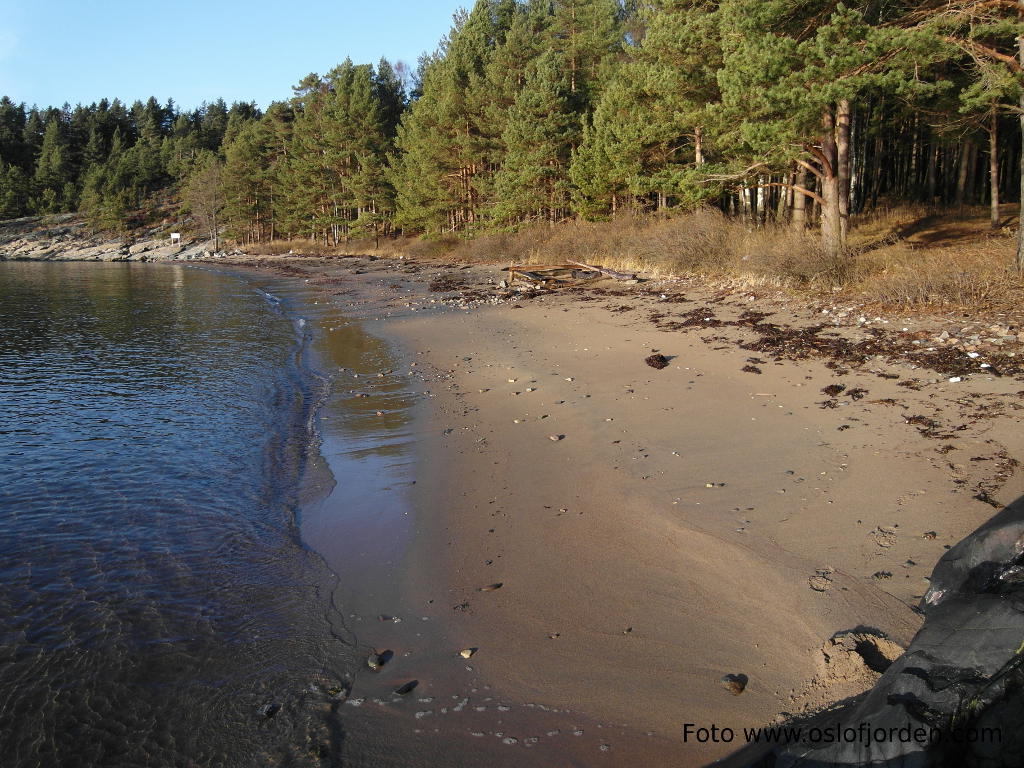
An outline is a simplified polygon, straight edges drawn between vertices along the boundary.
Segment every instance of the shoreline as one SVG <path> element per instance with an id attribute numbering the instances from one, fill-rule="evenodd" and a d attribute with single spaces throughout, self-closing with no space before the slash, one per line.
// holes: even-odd
<path id="1" fill-rule="evenodd" d="M 419 446 L 429 409 L 429 396 L 416 402 L 412 391 L 430 380 L 430 375 L 402 378 L 404 369 L 413 374 L 419 364 L 412 352 L 367 319 L 357 319 L 324 302 L 304 282 L 286 274 L 262 285 L 301 312 L 312 328 L 311 352 L 335 383 L 318 410 L 319 478 L 330 477 L 331 489 L 311 495 L 301 510 L 303 542 L 320 556 L 339 580 L 331 600 L 344 614 L 344 628 L 337 628 L 361 660 L 386 650 L 394 655 L 378 673 L 359 662 L 349 683 L 339 720 L 346 734 L 345 759 L 359 765 L 466 765 L 485 761 L 503 766 L 521 765 L 522 752 L 509 748 L 531 749 L 531 758 L 546 763 L 568 760 L 573 764 L 616 764 L 607 740 L 630 736 L 622 727 L 596 720 L 572 708 L 556 708 L 510 696 L 474 669 L 476 658 L 465 660 L 458 653 L 469 643 L 451 634 L 433 599 L 422 599 L 405 583 L 422 572 L 415 566 L 413 537 L 423 532 L 415 521 L 430 504 L 417 511 Z M 392 691 L 412 678 L 418 682 L 414 692 L 403 698 Z"/>
<path id="2" fill-rule="evenodd" d="M 922 370 L 887 361 L 852 370 L 821 358 L 750 362 L 748 329 L 728 324 L 750 304 L 736 296 L 712 305 L 716 319 L 688 333 L 668 333 L 637 314 L 649 297 L 615 295 L 605 307 L 567 293 L 465 308 L 456 294 L 445 312 L 412 312 L 433 306 L 418 273 L 411 281 L 386 260 L 334 259 L 287 265 L 337 282 L 348 310 L 362 317 L 370 330 L 403 345 L 430 393 L 417 404 L 419 472 L 411 493 L 416 525 L 406 589 L 450 643 L 480 647 L 472 666 L 512 700 L 582 713 L 626 728 L 608 746 L 608 760 L 641 754 L 652 764 L 703 764 L 731 753 L 736 747 L 680 744 L 683 722 L 753 727 L 815 710 L 866 690 L 879 675 L 868 667 L 829 668 L 820 651 L 835 633 L 855 630 L 904 647 L 921 623 L 914 607 L 939 556 L 994 512 L 965 492 L 986 485 L 1005 504 L 1021 491 L 1020 477 L 984 478 L 977 468 L 1005 465 L 996 475 L 1012 473 L 1012 458 L 1021 455 L 1008 402 L 1016 390 L 1011 378 L 968 382 L 986 412 L 964 427 L 963 387 L 917 379 Z M 472 290 L 500 273 L 482 266 L 461 270 L 430 265 L 424 271 L 456 272 Z M 742 696 L 731 696 L 719 682 L 725 674 L 744 674 L 750 681 Z M 642 358 L 656 348 L 675 357 L 663 372 L 644 367 Z M 707 328 L 727 327 L 736 339 L 700 337 Z M 690 296 L 682 309 L 709 304 L 704 296 Z M 852 396 L 821 392 L 838 381 Z M 499 581 L 502 589 L 482 594 L 479 588 Z M 905 375 L 921 388 L 900 387 Z"/>
<path id="3" fill-rule="evenodd" d="M 1015 463 L 1024 453 L 1017 415 L 1018 374 L 992 375 L 968 357 L 973 377 L 922 368 L 920 359 L 878 353 L 856 361 L 873 329 L 839 322 L 811 333 L 821 311 L 741 291 L 724 293 L 684 282 L 627 290 L 613 282 L 579 293 L 509 296 L 497 289 L 498 269 L 368 258 L 274 259 L 211 262 L 303 281 L 311 293 L 399 351 L 388 378 L 407 377 L 416 484 L 399 491 L 412 511 L 409 555 L 396 565 L 389 601 L 424 623 L 366 623 L 359 643 L 406 652 L 394 673 L 419 678 L 424 701 L 379 707 L 356 726 L 350 758 L 358 764 L 444 764 L 441 750 L 453 750 L 450 765 L 469 759 L 512 765 L 543 757 L 575 764 L 699 765 L 728 756 L 742 744 L 682 744 L 683 723 L 750 728 L 814 711 L 867 690 L 879 676 L 861 657 L 829 648 L 843 663 L 826 664 L 822 650 L 836 632 L 855 631 L 884 654 L 905 646 L 922 622 L 915 608 L 942 553 L 1024 492 Z M 393 680 L 362 670 L 351 693 L 369 713 L 375 685 Z M 744 675 L 747 689 L 735 696 L 721 683 L 723 675 Z M 441 276 L 461 283 L 455 291 L 429 291 L 426 284 Z M 643 363 L 654 348 L 672 359 L 663 371 Z M 478 648 L 469 664 L 455 657 L 459 647 Z M 412 751 L 389 755 L 388 739 Z M 923 323 L 901 336 L 926 338 Z M 478 696 L 484 711 L 457 703 Z M 936 366 L 953 364 L 936 353 Z"/>

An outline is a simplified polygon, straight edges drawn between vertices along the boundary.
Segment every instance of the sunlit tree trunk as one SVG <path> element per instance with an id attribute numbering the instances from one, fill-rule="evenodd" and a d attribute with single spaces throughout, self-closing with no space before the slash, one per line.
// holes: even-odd
<path id="1" fill-rule="evenodd" d="M 851 110 L 849 100 L 844 99 L 838 103 L 836 114 L 836 172 L 839 195 L 838 201 L 839 215 L 839 222 L 841 246 L 845 244 L 848 231 L 851 181 L 851 144 L 850 140 L 851 126 Z"/>
<path id="2" fill-rule="evenodd" d="M 1018 226 L 1018 244 L 1016 258 L 1016 266 L 1019 272 L 1024 272 L 1024 90 L 1020 97 L 1020 113 L 1019 118 L 1022 137 L 1022 146 L 1020 156 L 1020 212 Z M 1017 37 L 1019 60 L 1024 68 L 1024 32 Z M 1018 0 L 1019 10 L 1018 19 L 1024 19 L 1024 0 Z"/>
<path id="3" fill-rule="evenodd" d="M 993 106 L 989 132 L 990 150 L 990 225 L 992 230 L 998 230 L 1000 226 L 1000 217 L 999 206 L 1000 202 L 999 189 L 999 165 L 998 142 L 998 113 Z"/>
<path id="4" fill-rule="evenodd" d="M 823 134 L 820 161 L 822 166 L 821 187 L 822 187 L 821 224 L 822 243 L 827 253 L 838 256 L 845 244 L 845 229 L 842 223 L 842 206 L 841 202 L 842 192 L 841 181 L 838 173 L 839 159 L 839 152 L 836 139 L 836 117 L 832 110 L 826 110 L 823 115 Z"/>
<path id="5" fill-rule="evenodd" d="M 803 231 L 806 227 L 806 214 L 807 198 L 803 193 L 795 192 L 793 196 L 793 204 L 791 218 L 791 224 L 792 228 L 798 231 Z M 806 169 L 802 167 L 798 167 L 795 177 L 795 184 L 800 187 L 807 188 L 807 173 Z"/>

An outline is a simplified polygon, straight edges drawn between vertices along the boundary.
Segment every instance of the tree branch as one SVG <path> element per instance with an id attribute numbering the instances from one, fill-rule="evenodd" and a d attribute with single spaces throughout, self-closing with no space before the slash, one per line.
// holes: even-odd
<path id="1" fill-rule="evenodd" d="M 1018 63 L 1015 57 L 1003 53 L 974 41 L 948 36 L 942 38 L 947 42 L 954 44 L 971 54 L 993 59 L 1000 61 L 1008 65 L 1013 72 L 1018 73 L 1023 71 L 1020 63 Z"/>
<path id="2" fill-rule="evenodd" d="M 772 182 L 753 186 L 748 188 L 754 189 L 776 187 L 791 189 L 804 195 L 816 201 L 824 207 L 826 201 L 818 194 L 801 186 L 793 184 L 777 182 Z"/>
<path id="3" fill-rule="evenodd" d="M 823 179 L 834 175 L 834 169 L 822 150 L 810 144 L 804 144 L 805 150 L 811 154 L 821 163 L 822 167 L 821 171 L 819 175 Z"/>
<path id="4" fill-rule="evenodd" d="M 763 162 L 759 162 L 739 172 L 731 174 L 711 175 L 704 177 L 703 181 L 740 181 L 754 171 L 760 168 L 767 167 L 767 163 Z"/>
<path id="5" fill-rule="evenodd" d="M 795 162 L 798 165 L 808 170 L 812 173 L 817 177 L 823 179 L 824 175 L 822 171 L 809 163 L 805 161 L 800 159 L 796 159 Z"/>

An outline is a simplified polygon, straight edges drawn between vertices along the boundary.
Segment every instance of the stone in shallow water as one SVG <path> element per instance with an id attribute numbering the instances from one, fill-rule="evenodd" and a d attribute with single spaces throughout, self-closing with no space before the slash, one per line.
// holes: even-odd
<path id="1" fill-rule="evenodd" d="M 265 703 L 258 708 L 257 713 L 266 718 L 272 718 L 280 711 L 281 705 L 276 703 Z"/>
<path id="2" fill-rule="evenodd" d="M 367 666 L 374 671 L 378 671 L 393 658 L 394 654 L 392 650 L 385 650 L 379 653 L 375 651 L 371 653 L 367 659 Z"/>
<path id="3" fill-rule="evenodd" d="M 418 686 L 418 680 L 412 680 L 397 687 L 394 691 L 395 694 L 400 695 L 405 695 L 409 693 L 413 690 Z"/>

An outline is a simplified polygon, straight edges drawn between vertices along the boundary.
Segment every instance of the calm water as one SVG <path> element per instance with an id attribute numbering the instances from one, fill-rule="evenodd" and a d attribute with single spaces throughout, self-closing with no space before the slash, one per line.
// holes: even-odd
<path id="1" fill-rule="evenodd" d="M 349 685 L 356 655 L 332 601 L 336 579 L 318 556 L 302 545 L 295 521 L 311 415 L 323 384 L 304 364 L 305 330 L 284 303 L 237 278 L 171 265 L 0 263 L 0 763 L 5 766 L 322 765 L 327 754 L 338 754 L 343 740 L 332 696 Z"/>

